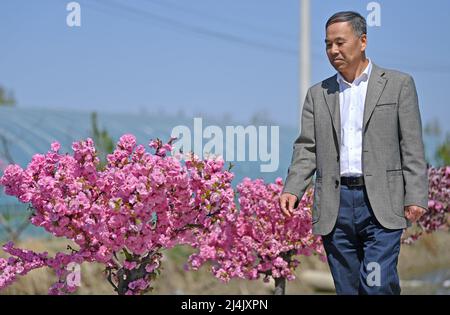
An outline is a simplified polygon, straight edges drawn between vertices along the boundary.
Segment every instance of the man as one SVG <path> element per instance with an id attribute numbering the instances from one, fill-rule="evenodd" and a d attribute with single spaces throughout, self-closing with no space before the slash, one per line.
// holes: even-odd
<path id="1" fill-rule="evenodd" d="M 300 136 L 294 142 L 292 159 L 280 201 L 282 210 L 287 216 L 291 216 L 316 172 L 312 213 L 313 233 L 321 235 L 337 294 L 401 294 L 397 269 L 401 233 L 428 210 L 428 181 L 418 100 L 414 82 L 411 76 L 397 71 L 380 68 L 366 57 L 367 36 L 365 19 L 357 12 L 338 12 L 326 22 L 326 53 L 337 74 L 309 88 L 304 104 Z"/>

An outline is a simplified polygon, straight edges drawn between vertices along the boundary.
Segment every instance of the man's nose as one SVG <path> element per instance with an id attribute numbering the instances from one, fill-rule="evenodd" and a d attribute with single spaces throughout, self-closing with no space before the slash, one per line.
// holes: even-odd
<path id="1" fill-rule="evenodd" d="M 332 44 L 331 49 L 331 53 L 333 56 L 337 56 L 339 54 L 339 50 L 337 45 L 336 44 Z"/>

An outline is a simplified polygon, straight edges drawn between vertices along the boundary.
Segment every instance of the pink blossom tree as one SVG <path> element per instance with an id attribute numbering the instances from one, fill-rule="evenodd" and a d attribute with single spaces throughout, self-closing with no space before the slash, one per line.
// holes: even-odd
<path id="1" fill-rule="evenodd" d="M 218 216 L 212 225 L 197 236 L 196 242 L 192 244 L 199 251 L 189 257 L 189 266 L 195 270 L 207 262 L 213 263 L 211 269 L 214 276 L 227 283 L 231 278 L 238 278 L 254 280 L 263 276 L 266 283 L 272 277 L 275 281 L 275 294 L 284 294 L 286 279 L 291 281 L 295 278 L 294 271 L 300 262 L 296 257 L 302 255 L 318 254 L 324 262 L 325 256 L 320 237 L 312 234 L 311 210 L 313 190 L 308 189 L 291 217 L 284 216 L 280 208 L 279 199 L 283 186 L 282 179 L 278 177 L 274 183 L 265 184 L 262 179 L 252 180 L 246 178 L 236 187 L 239 195 L 239 209 L 231 209 L 233 212 Z"/>
<path id="2" fill-rule="evenodd" d="M 213 275 L 225 282 L 235 278 L 254 280 L 263 276 L 264 280 L 275 279 L 275 294 L 284 294 L 286 281 L 294 279 L 294 271 L 300 263 L 297 257 L 315 254 L 325 261 L 325 256 L 320 237 L 312 235 L 311 211 L 314 188 L 308 189 L 291 217 L 285 217 L 280 210 L 279 199 L 283 185 L 281 178 L 267 185 L 262 179 L 253 180 L 246 178 L 238 184 L 236 193 L 230 185 L 234 175 L 228 170 L 224 170 L 224 161 L 220 158 L 201 160 L 193 154 L 188 154 L 186 162 L 182 163 L 180 154 L 168 156 L 173 138 L 165 145 L 159 140 L 149 142 L 155 153 L 146 152 L 145 147 L 137 144 L 134 135 L 123 135 L 113 153 L 107 156 L 107 166 L 98 170 L 99 161 L 92 139 L 73 143 L 73 155 L 59 153 L 60 146 L 55 141 L 46 155 L 36 154 L 26 169 L 16 165 L 8 165 L 0 182 L 7 193 L 32 206 L 31 223 L 44 229 L 55 236 L 70 239 L 78 246 L 67 253 L 58 253 L 52 258 L 47 254 L 16 248 L 12 241 L 2 247 L 11 257 L 0 260 L 0 290 L 35 268 L 51 267 L 60 279 L 48 290 L 52 294 L 72 293 L 77 289 L 76 281 L 71 281 L 69 265 L 96 262 L 105 265 L 105 276 L 118 294 L 142 294 L 152 289 L 152 283 L 159 273 L 164 250 L 180 244 L 190 245 L 198 251 L 188 258 L 188 264 L 194 271 L 209 261 Z M 403 241 L 409 244 L 419 237 L 423 231 L 430 232 L 448 226 L 449 175 L 450 167 L 429 170 L 430 188 L 429 212 L 417 223 L 421 230 Z"/>
<path id="3" fill-rule="evenodd" d="M 39 253 L 15 248 L 13 243 L 6 244 L 2 249 L 11 255 L 8 259 L 0 259 L 0 289 L 12 283 L 18 275 L 24 275 L 34 269 L 46 266 L 54 269 L 60 280 L 49 289 L 50 294 L 68 293 L 76 290 L 76 286 L 67 281 L 67 266 L 72 263 L 97 262 L 104 264 L 106 277 L 118 294 L 141 294 L 151 290 L 151 282 L 157 276 L 163 249 L 171 248 L 175 245 L 190 243 L 194 237 L 193 231 L 207 227 L 213 219 L 212 212 L 223 211 L 234 207 L 233 190 L 231 186 L 232 174 L 223 170 L 223 159 L 198 160 L 194 155 L 183 165 L 178 157 L 169 157 L 165 154 L 171 150 L 171 141 L 164 145 L 159 140 L 150 142 L 150 146 L 156 150 L 155 154 L 147 153 L 143 145 L 137 145 L 133 135 L 124 135 L 120 139 L 114 152 L 107 157 L 108 163 L 104 171 L 97 171 L 98 159 L 92 139 L 73 143 L 74 156 L 59 154 L 59 143 L 53 143 L 51 151 L 44 155 L 36 154 L 26 169 L 13 164 L 7 167 L 1 180 L 7 194 L 15 196 L 22 202 L 31 204 L 33 211 L 31 222 L 57 237 L 64 237 L 77 243 L 78 249 L 70 248 L 71 253 L 59 253 L 54 257 L 49 257 L 47 253 Z"/>
<path id="4" fill-rule="evenodd" d="M 432 167 L 428 168 L 429 191 L 428 200 L 428 210 L 418 221 L 415 225 L 415 229 L 411 229 L 405 232 L 402 238 L 402 242 L 406 244 L 412 244 L 424 234 L 432 233 L 438 230 L 449 230 L 449 218 L 448 216 L 449 212 L 450 190 L 450 166 L 443 166 L 445 167 L 436 168 Z"/>

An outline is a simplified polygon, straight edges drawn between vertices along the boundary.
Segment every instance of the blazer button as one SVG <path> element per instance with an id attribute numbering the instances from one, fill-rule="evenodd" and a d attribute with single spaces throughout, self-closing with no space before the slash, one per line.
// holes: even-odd
<path id="1" fill-rule="evenodd" d="M 337 157 L 337 161 L 339 161 L 340 157 L 338 155 Z"/>
<path id="2" fill-rule="evenodd" d="M 339 186 L 339 180 L 336 180 L 335 183 L 335 188 L 338 188 Z"/>

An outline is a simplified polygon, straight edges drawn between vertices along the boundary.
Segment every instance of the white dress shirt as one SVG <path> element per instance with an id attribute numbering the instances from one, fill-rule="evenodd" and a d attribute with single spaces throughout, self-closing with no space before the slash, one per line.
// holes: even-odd
<path id="1" fill-rule="evenodd" d="M 337 80 L 340 88 L 339 97 L 340 104 L 341 130 L 340 165 L 340 176 L 360 176 L 363 174 L 362 169 L 362 137 L 363 117 L 367 87 L 372 67 L 370 58 L 369 63 L 361 75 L 355 79 L 352 83 L 346 81 L 338 71 L 337 76 Z"/>

